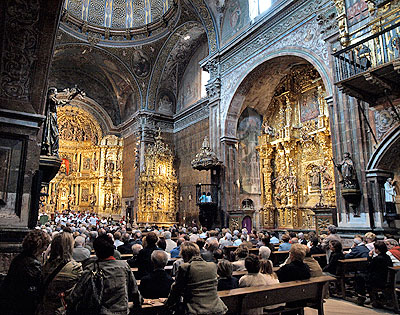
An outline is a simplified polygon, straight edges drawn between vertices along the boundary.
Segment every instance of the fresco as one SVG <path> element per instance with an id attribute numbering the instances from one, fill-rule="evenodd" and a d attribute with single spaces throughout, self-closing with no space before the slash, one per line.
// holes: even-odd
<path id="1" fill-rule="evenodd" d="M 222 24 L 222 40 L 223 44 L 227 43 L 230 40 L 239 32 L 249 25 L 250 21 L 249 12 L 249 7 L 248 0 L 227 0 L 226 3 L 225 11 Z"/>
<path id="2" fill-rule="evenodd" d="M 263 118 L 258 112 L 253 109 L 248 107 L 243 112 L 240 117 L 238 122 L 237 135 L 239 142 L 239 162 L 240 164 L 239 171 L 240 193 L 259 194 L 261 193 L 260 188 L 260 182 L 259 159 L 256 147 L 258 144 L 258 136 L 260 135 Z"/>
<path id="3" fill-rule="evenodd" d="M 368 6 L 365 0 L 346 0 L 346 9 L 347 13 L 348 25 L 351 26 L 361 21 L 369 16 L 368 10 Z"/>
<path id="4" fill-rule="evenodd" d="M 300 118 L 301 122 L 304 122 L 318 117 L 320 113 L 319 108 L 319 102 L 318 93 L 317 89 L 311 89 L 301 94 L 299 101 L 300 113 Z"/>

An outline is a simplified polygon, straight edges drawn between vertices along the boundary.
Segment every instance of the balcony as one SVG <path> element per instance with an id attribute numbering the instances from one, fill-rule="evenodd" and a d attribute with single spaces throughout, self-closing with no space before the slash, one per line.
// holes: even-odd
<path id="1" fill-rule="evenodd" d="M 388 95 L 396 97 L 400 97 L 400 22 L 389 27 L 333 54 L 335 60 L 336 78 L 336 84 L 342 92 L 366 102 L 373 106 L 378 104 Z"/>

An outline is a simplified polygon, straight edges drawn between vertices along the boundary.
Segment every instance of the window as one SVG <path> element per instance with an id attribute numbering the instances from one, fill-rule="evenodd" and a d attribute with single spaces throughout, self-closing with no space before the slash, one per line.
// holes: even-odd
<path id="1" fill-rule="evenodd" d="M 206 97 L 207 95 L 206 86 L 210 78 L 210 76 L 209 72 L 202 70 L 201 73 L 201 98 Z"/>
<path id="2" fill-rule="evenodd" d="M 263 13 L 271 7 L 271 4 L 272 0 L 249 0 L 249 11 L 250 19 L 252 20 L 256 18 L 258 16 Z"/>

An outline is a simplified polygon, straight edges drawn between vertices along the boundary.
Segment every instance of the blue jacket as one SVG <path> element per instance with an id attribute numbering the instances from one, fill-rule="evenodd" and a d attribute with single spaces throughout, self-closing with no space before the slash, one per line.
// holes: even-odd
<path id="1" fill-rule="evenodd" d="M 280 244 L 279 247 L 278 251 L 289 251 L 291 247 L 291 244 L 289 243 L 283 242 L 285 243 Z"/>
<path id="2" fill-rule="evenodd" d="M 179 246 L 175 247 L 175 248 L 171 250 L 170 255 L 171 253 L 171 258 L 176 258 L 180 257 L 180 246 Z"/>
<path id="3" fill-rule="evenodd" d="M 345 255 L 345 259 L 362 258 L 368 258 L 369 254 L 369 249 L 363 244 L 361 245 L 359 245 L 351 249 L 351 252 Z"/>

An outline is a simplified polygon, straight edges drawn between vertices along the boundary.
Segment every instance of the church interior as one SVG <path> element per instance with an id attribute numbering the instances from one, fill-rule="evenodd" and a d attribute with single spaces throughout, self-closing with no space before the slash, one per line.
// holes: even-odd
<path id="1" fill-rule="evenodd" d="M 211 229 L 288 231 L 327 234 L 329 225 L 335 225 L 340 236 L 350 244 L 355 234 L 375 233 L 379 238 L 400 236 L 400 112 L 400 1 L 396 0 L 20 0 L 0 2 L 0 42 L 1 50 L 0 107 L 0 271 L 6 272 L 11 260 L 20 250 L 22 240 L 29 231 L 37 226 L 39 215 L 46 214 L 50 220 L 63 213 L 95 213 L 100 218 L 125 221 L 136 226 L 204 226 Z"/>

